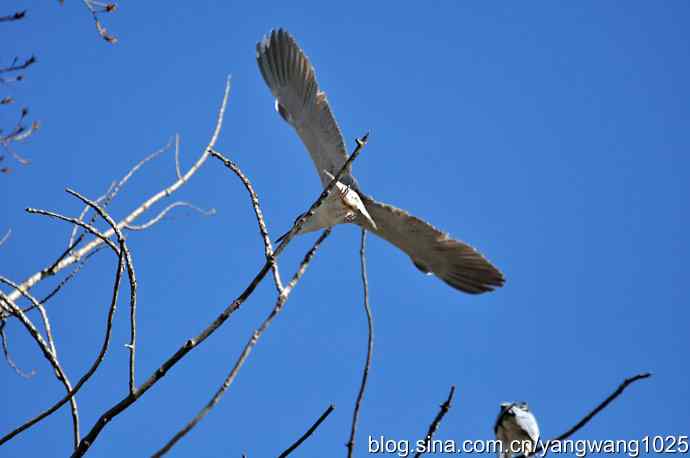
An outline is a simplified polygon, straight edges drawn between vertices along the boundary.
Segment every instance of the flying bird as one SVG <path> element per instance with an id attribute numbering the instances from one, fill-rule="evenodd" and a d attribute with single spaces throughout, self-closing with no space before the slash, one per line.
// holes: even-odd
<path id="1" fill-rule="evenodd" d="M 498 450 L 498 458 L 509 458 L 515 454 L 521 454 L 527 456 L 535 451 L 540 435 L 540 431 L 535 417 L 525 402 L 516 403 L 500 403 L 500 411 L 494 427 L 494 432 L 497 438 L 501 443 L 501 450 Z"/>
<path id="2" fill-rule="evenodd" d="M 503 274 L 472 247 L 451 237 L 428 223 L 398 208 L 377 201 L 362 192 L 350 169 L 337 182 L 337 187 L 304 225 L 299 233 L 314 231 L 343 223 L 354 223 L 386 240 L 405 252 L 420 271 L 435 275 L 454 288 L 472 294 L 485 293 L 505 284 Z M 325 188 L 347 160 L 347 152 L 342 134 L 324 92 L 320 90 L 310 61 L 291 35 L 283 29 L 277 29 L 257 44 L 256 57 L 261 74 L 276 100 L 275 107 L 282 118 L 295 129 L 309 153 Z"/>

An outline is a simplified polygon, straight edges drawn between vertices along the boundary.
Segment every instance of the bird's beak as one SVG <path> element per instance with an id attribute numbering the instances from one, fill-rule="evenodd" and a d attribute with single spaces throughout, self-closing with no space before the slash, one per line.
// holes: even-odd
<path id="1" fill-rule="evenodd" d="M 374 230 L 378 229 L 376 224 L 373 219 L 369 214 L 364 206 L 365 205 L 361 205 L 359 209 L 360 212 L 365 218 L 373 228 Z"/>

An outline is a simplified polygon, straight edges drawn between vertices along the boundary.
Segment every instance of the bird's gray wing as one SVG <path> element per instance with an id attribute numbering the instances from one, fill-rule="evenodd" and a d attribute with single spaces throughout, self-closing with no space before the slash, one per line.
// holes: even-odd
<path id="1" fill-rule="evenodd" d="M 325 93 L 319 89 L 314 70 L 307 57 L 290 34 L 283 29 L 272 30 L 270 35 L 257 44 L 257 62 L 262 75 L 276 100 L 276 108 L 284 119 L 294 127 L 310 154 L 324 187 L 331 181 L 322 171 L 326 170 L 335 176 L 347 159 L 347 154 L 342 134 L 332 113 Z M 347 185 L 357 185 L 349 172 L 339 180 Z"/>
<path id="2" fill-rule="evenodd" d="M 451 286 L 466 293 L 477 294 L 491 291 L 504 284 L 504 275 L 476 250 L 463 242 L 454 239 L 444 232 L 398 208 L 376 201 L 370 197 L 361 195 L 363 202 L 372 219 L 376 222 L 376 230 L 361 217 L 357 218 L 356 223 L 393 244 L 408 254 L 416 267 L 426 273 L 432 273 Z"/>

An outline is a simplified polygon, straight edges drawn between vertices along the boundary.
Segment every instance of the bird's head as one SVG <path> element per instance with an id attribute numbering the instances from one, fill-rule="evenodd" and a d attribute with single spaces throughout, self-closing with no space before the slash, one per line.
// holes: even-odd
<path id="1" fill-rule="evenodd" d="M 350 219 L 355 220 L 360 215 L 367 220 L 368 223 L 376 230 L 377 226 L 373 219 L 368 212 L 358 193 L 351 186 L 347 186 L 340 182 L 336 182 L 336 188 L 332 191 L 338 194 L 343 205 L 351 211 L 353 215 Z M 325 173 L 332 181 L 335 177 L 328 171 L 324 170 L 324 175 Z"/>

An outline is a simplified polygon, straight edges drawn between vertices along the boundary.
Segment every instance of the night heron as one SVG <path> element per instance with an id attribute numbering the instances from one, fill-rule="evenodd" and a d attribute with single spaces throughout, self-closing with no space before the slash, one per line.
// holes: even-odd
<path id="1" fill-rule="evenodd" d="M 518 403 L 504 403 L 500 404 L 500 411 L 494 427 L 494 431 L 497 439 L 501 442 L 501 450 L 498 451 L 499 458 L 509 458 L 515 454 L 523 454 L 526 456 L 535 451 L 540 435 L 540 431 L 536 419 L 525 402 Z"/>
<path id="2" fill-rule="evenodd" d="M 310 220 L 306 221 L 300 232 L 309 232 L 347 222 L 352 222 L 381 237 L 404 251 L 418 269 L 427 274 L 434 274 L 451 286 L 467 293 L 476 294 L 494 290 L 504 284 L 503 274 L 473 248 L 400 209 L 377 201 L 362 193 L 356 180 L 348 169 L 329 197 L 317 210 Z M 257 62 L 262 75 L 276 100 L 275 105 L 282 118 L 294 128 L 309 152 L 324 187 L 330 182 L 346 161 L 347 155 L 343 137 L 332 113 L 325 93 L 319 89 L 313 67 L 294 39 L 287 31 L 280 29 L 274 31 L 257 44 Z"/>

